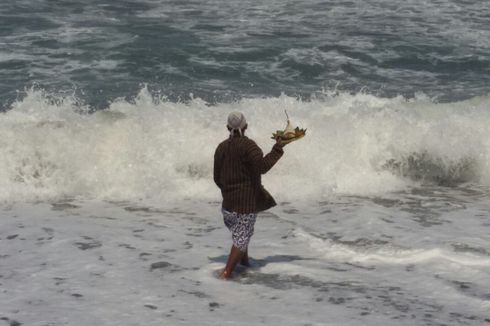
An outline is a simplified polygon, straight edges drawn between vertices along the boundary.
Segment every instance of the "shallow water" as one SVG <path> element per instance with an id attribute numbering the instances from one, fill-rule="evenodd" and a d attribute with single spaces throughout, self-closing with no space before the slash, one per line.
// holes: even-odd
<path id="1" fill-rule="evenodd" d="M 3 207 L 0 238 L 4 244 L 0 260 L 2 292 L 2 318 L 28 325 L 104 325 L 124 323 L 128 325 L 195 324 L 207 325 L 224 324 L 348 325 L 479 325 L 490 323 L 490 282 L 489 211 L 488 190 L 465 186 L 454 188 L 430 187 L 376 197 L 336 196 L 329 201 L 303 207 L 286 202 L 260 215 L 250 247 L 252 269 L 239 268 L 234 280 L 229 282 L 218 280 L 215 274 L 224 266 L 231 241 L 228 231 L 223 225 L 217 202 L 190 201 L 161 206 L 143 202 L 115 202 L 67 200 L 61 202 L 30 204 L 14 204 Z"/>

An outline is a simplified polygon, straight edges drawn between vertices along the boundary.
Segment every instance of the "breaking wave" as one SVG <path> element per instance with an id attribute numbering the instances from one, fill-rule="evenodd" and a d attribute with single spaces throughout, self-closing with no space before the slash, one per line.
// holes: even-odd
<path id="1" fill-rule="evenodd" d="M 250 98 L 231 103 L 209 104 L 200 99 L 177 103 L 153 96 L 144 87 L 135 100 L 115 100 L 107 110 L 92 112 L 71 97 L 55 98 L 38 90 L 30 90 L 24 98 L 12 104 L 10 109 L 0 115 L 0 199 L 5 201 L 51 199 L 69 196 L 120 200 L 125 199 L 151 198 L 168 201 L 193 198 L 218 201 L 220 195 L 212 180 L 212 163 L 215 146 L 228 136 L 225 124 L 227 114 L 234 109 L 244 112 L 249 122 L 248 133 L 266 153 L 272 145 L 270 133 L 285 126 L 284 109 L 288 111 L 293 123 L 308 129 L 306 138 L 286 146 L 284 156 L 264 178 L 264 185 L 281 200 L 320 200 L 333 194 L 376 194 L 404 189 L 415 184 L 427 182 L 443 185 L 453 185 L 466 182 L 490 184 L 490 110 L 490 97 L 478 97 L 456 103 L 436 103 L 423 96 L 408 100 L 402 97 L 382 98 L 373 95 L 337 93 L 306 101 L 286 96 L 270 98 Z"/>

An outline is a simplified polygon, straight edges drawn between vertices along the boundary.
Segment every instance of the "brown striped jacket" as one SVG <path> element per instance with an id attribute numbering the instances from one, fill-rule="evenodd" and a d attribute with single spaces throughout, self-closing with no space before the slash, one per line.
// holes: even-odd
<path id="1" fill-rule="evenodd" d="M 220 189 L 222 193 L 223 199 L 222 207 L 230 212 L 245 213 L 256 213 L 267 209 L 276 205 L 274 199 L 265 189 L 261 183 L 261 175 L 270 170 L 283 154 L 282 146 L 275 144 L 270 153 L 264 156 L 262 151 L 254 141 L 244 136 L 235 135 L 231 137 L 219 144 L 215 152 L 214 159 L 214 181 Z"/>

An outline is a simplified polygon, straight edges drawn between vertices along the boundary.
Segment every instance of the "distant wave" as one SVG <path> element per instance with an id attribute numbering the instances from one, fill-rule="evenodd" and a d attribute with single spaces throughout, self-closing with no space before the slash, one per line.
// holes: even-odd
<path id="1" fill-rule="evenodd" d="M 0 199 L 6 201 L 47 199 L 71 196 L 111 199 L 127 199 L 150 198 L 169 201 L 188 198 L 215 200 L 221 197 L 212 180 L 212 163 L 215 146 L 227 136 L 224 120 L 231 110 L 243 111 L 249 122 L 249 135 L 267 152 L 272 146 L 271 133 L 285 126 L 284 108 L 288 110 L 293 123 L 308 129 L 306 138 L 286 147 L 284 157 L 263 179 L 265 186 L 282 199 L 316 201 L 337 194 L 376 194 L 399 190 L 418 183 L 426 182 L 448 185 L 469 182 L 490 185 L 490 124 L 489 97 L 479 97 L 461 102 L 438 104 L 423 96 L 410 100 L 400 97 L 388 99 L 365 94 L 352 95 L 344 93 L 328 94 L 310 101 L 302 101 L 287 96 L 244 99 L 236 102 L 211 105 L 197 98 L 187 103 L 176 103 L 152 96 L 145 87 L 133 101 L 118 100 L 111 103 L 109 109 L 92 113 L 72 97 L 54 97 L 37 90 L 29 90 L 26 97 L 14 103 L 8 111 L 1 114 L 0 125 Z"/>

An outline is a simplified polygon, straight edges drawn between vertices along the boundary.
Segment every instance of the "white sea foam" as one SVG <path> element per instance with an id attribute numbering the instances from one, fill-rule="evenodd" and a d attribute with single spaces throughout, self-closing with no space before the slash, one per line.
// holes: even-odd
<path id="1" fill-rule="evenodd" d="M 234 103 L 223 103 L 211 106 L 199 99 L 187 103 L 175 103 L 155 98 L 144 88 L 134 101 L 118 100 L 111 104 L 110 109 L 90 114 L 72 98 L 59 98 L 54 101 L 40 91 L 29 91 L 25 98 L 15 103 L 1 116 L 0 196 L 3 200 L 57 198 L 67 196 L 80 196 L 117 199 L 150 198 L 172 200 L 179 198 L 219 199 L 219 194 L 212 180 L 212 163 L 215 146 L 227 137 L 225 122 L 228 112 L 235 110 L 243 111 L 249 122 L 249 134 L 267 153 L 272 145 L 270 133 L 285 126 L 284 109 L 288 110 L 293 123 L 308 129 L 306 138 L 285 147 L 285 156 L 264 178 L 265 186 L 283 199 L 321 200 L 335 193 L 360 194 L 374 194 L 403 189 L 419 179 L 466 181 L 490 183 L 490 154 L 488 97 L 475 98 L 459 103 L 436 104 L 423 97 L 408 101 L 400 97 L 389 99 L 363 94 L 340 94 L 306 102 L 289 97 L 245 99 Z"/>
<path id="2" fill-rule="evenodd" d="M 380 248 L 371 248 L 367 247 L 357 248 L 350 247 L 347 245 L 335 243 L 331 240 L 327 239 L 326 240 L 318 238 L 302 230 L 296 230 L 295 235 L 307 243 L 313 249 L 331 259 L 349 260 L 356 262 L 365 263 L 400 264 L 404 265 L 413 264 L 422 264 L 435 261 L 443 261 L 469 267 L 485 267 L 490 266 L 490 259 L 471 254 L 457 253 L 439 248 L 407 249 L 382 247 Z"/>

